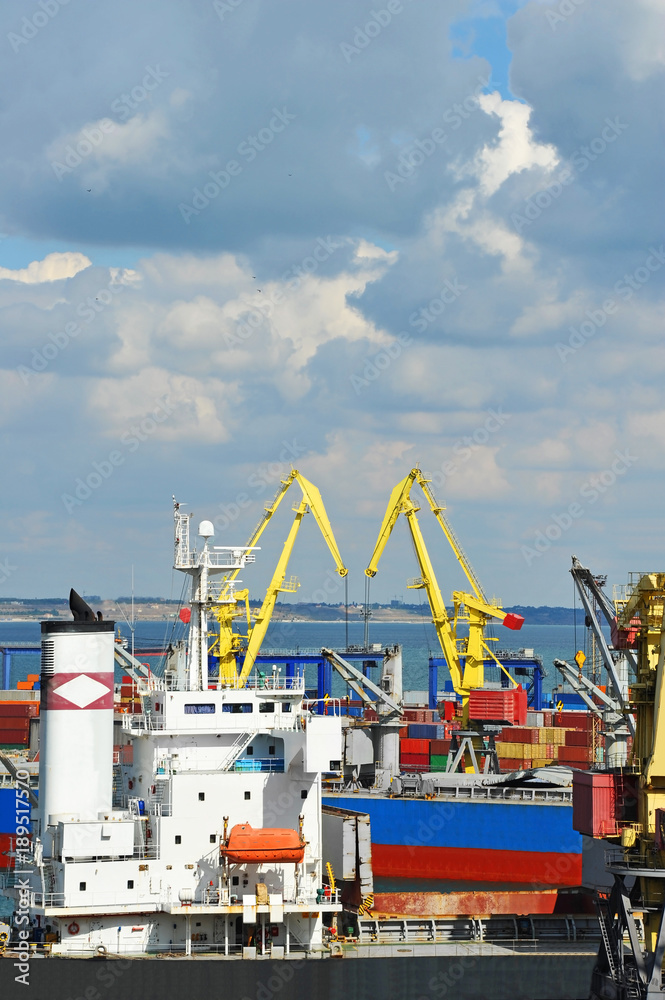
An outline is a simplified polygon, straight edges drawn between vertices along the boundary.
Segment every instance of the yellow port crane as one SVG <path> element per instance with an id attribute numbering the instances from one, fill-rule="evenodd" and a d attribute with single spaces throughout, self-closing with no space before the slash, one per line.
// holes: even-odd
<path id="1" fill-rule="evenodd" d="M 598 907 L 602 939 L 589 995 L 595 1000 L 633 998 L 637 1000 L 663 996 L 663 962 L 665 951 L 665 573 L 634 574 L 627 588 L 615 600 L 619 645 L 637 645 L 636 677 L 630 688 L 630 709 L 636 716 L 632 767 L 611 770 L 612 791 L 610 823 L 616 817 L 622 848 L 608 852 L 607 870 L 614 876 L 614 885 L 609 898 L 599 897 Z M 574 812 L 579 794 L 583 804 L 590 792 L 574 783 Z M 600 783 L 608 777 L 599 774 L 590 780 Z M 640 917 L 644 930 L 643 940 L 639 932 Z M 581 778 L 579 784 L 589 784 Z"/>
<path id="2" fill-rule="evenodd" d="M 484 685 L 484 663 L 488 656 L 497 663 L 515 686 L 516 683 L 486 644 L 484 631 L 489 619 L 498 619 L 511 629 L 519 629 L 523 623 L 522 616 L 506 613 L 496 604 L 489 603 L 467 557 L 443 513 L 444 507 L 437 502 L 426 478 L 419 468 L 414 468 L 392 491 L 374 550 L 365 573 L 370 578 L 376 575 L 379 560 L 401 512 L 406 517 L 421 575 L 407 583 L 407 589 L 424 589 L 427 595 L 436 632 L 451 675 L 454 691 L 462 697 L 464 725 L 468 725 L 468 703 L 470 691 Z M 473 593 L 457 591 L 453 593 L 454 615 L 451 623 L 416 515 L 420 508 L 410 497 L 411 488 L 416 481 L 420 486 L 430 506 L 469 582 Z M 462 624 L 468 625 L 468 636 L 458 638 L 458 627 Z"/>
<path id="3" fill-rule="evenodd" d="M 219 624 L 218 636 L 209 651 L 218 658 L 219 665 L 218 682 L 220 686 L 244 687 L 249 677 L 266 634 L 279 593 L 295 592 L 300 584 L 295 576 L 286 581 L 286 570 L 302 520 L 308 512 L 312 513 L 335 562 L 337 572 L 342 578 L 347 575 L 320 492 L 316 486 L 310 482 L 297 470 L 293 470 L 283 481 L 272 500 L 265 508 L 263 516 L 250 537 L 247 547 L 254 547 L 267 527 L 293 482 L 297 482 L 302 492 L 302 500 L 293 507 L 295 517 L 261 606 L 252 623 L 249 601 L 248 590 L 235 591 L 235 582 L 240 569 L 235 570 L 223 578 L 219 595 L 214 599 L 213 608 Z M 247 617 L 247 636 L 233 631 L 233 621 L 243 614 L 242 603 Z M 245 652 L 242 670 L 238 671 L 237 660 L 244 648 Z"/>

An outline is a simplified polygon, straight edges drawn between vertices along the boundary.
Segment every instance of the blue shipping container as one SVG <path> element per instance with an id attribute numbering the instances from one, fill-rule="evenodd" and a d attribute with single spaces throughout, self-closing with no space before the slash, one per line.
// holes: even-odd
<path id="1" fill-rule="evenodd" d="M 408 738 L 413 739 L 445 739 L 445 726 L 442 724 L 409 724 L 408 729 Z"/>

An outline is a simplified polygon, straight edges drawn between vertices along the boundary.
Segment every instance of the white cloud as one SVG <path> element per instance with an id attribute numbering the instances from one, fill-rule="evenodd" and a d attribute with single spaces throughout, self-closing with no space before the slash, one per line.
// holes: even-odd
<path id="1" fill-rule="evenodd" d="M 78 252 L 56 252 L 48 254 L 43 260 L 31 262 L 26 268 L 15 270 L 0 267 L 0 279 L 9 280 L 26 284 L 35 284 L 58 281 L 72 277 L 91 265 L 91 261 L 83 254 Z"/>
<path id="2" fill-rule="evenodd" d="M 497 141 L 491 145 L 485 145 L 472 162 L 462 169 L 462 173 L 470 173 L 478 178 L 483 196 L 488 197 L 495 193 L 511 175 L 537 167 L 550 171 L 558 164 L 559 158 L 555 146 L 538 143 L 533 137 L 529 124 L 532 109 L 524 103 L 502 99 L 498 92 L 481 94 L 478 99 L 480 107 L 486 114 L 498 117 L 501 123 Z"/>

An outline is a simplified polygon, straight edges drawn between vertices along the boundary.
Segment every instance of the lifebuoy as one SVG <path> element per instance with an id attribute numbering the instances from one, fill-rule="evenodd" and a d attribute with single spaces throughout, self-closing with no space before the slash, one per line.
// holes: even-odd
<path id="1" fill-rule="evenodd" d="M 67 930 L 69 934 L 73 936 L 79 933 L 80 928 L 76 921 L 72 921 L 68 926 Z"/>

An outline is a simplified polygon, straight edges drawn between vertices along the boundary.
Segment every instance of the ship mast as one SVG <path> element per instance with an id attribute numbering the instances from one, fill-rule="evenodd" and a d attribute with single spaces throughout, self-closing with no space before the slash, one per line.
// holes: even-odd
<path id="1" fill-rule="evenodd" d="M 253 551 L 258 547 L 246 546 L 210 546 L 210 539 L 214 537 L 214 527 L 212 521 L 202 520 L 198 527 L 198 535 L 204 539 L 204 545 L 200 553 L 195 547 L 190 550 L 190 523 L 192 515 L 181 512 L 181 505 L 173 496 L 174 514 L 174 568 L 189 575 L 191 579 L 191 594 L 190 599 L 191 613 L 186 680 L 186 690 L 208 690 L 208 631 L 207 610 L 217 595 L 214 586 L 214 579 L 221 574 L 242 569 L 246 563 L 254 561 Z"/>

